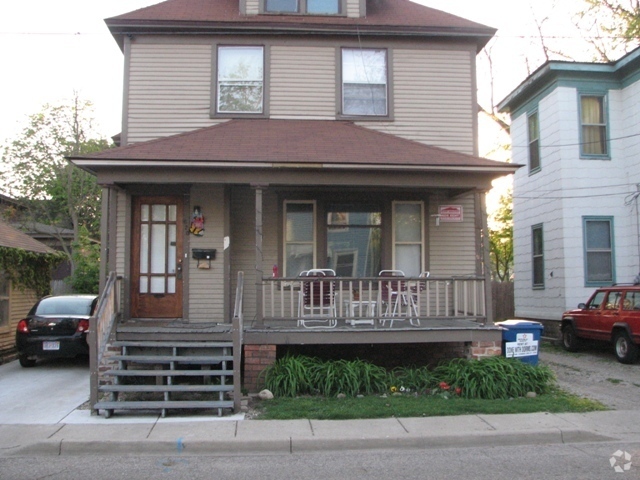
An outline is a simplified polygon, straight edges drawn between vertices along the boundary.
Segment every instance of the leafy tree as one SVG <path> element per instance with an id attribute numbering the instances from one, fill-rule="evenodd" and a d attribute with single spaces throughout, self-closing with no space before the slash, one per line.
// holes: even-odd
<path id="1" fill-rule="evenodd" d="M 499 202 L 500 206 L 493 214 L 491 220 L 492 226 L 489 227 L 490 260 L 493 278 L 501 282 L 510 281 L 513 271 L 514 258 L 513 245 L 513 220 L 512 191 L 510 190 L 502 195 Z"/>
<path id="2" fill-rule="evenodd" d="M 585 0 L 585 9 L 578 12 L 577 25 L 580 29 L 589 33 L 587 40 L 596 50 L 600 61 L 611 61 L 617 59 L 620 55 L 620 51 L 624 52 L 636 47 L 640 42 L 640 0 Z"/>
<path id="3" fill-rule="evenodd" d="M 92 241 L 85 226 L 81 226 L 81 233 L 79 241 L 73 244 L 73 256 L 75 268 L 74 275 L 69 279 L 74 292 L 91 294 L 98 292 L 99 286 L 100 256 L 100 244 L 94 241 Z"/>
<path id="4" fill-rule="evenodd" d="M 102 150 L 110 146 L 109 141 L 100 137 L 93 127 L 91 102 L 80 100 L 76 94 L 71 104 L 54 106 L 45 104 L 41 112 L 31 115 L 27 124 L 18 137 L 5 147 L 2 156 L 5 170 L 2 174 L 3 183 L 7 186 L 9 194 L 19 202 L 20 208 L 13 210 L 13 221 L 19 221 L 29 229 L 37 229 L 39 225 L 46 225 L 48 232 L 57 238 L 72 266 L 72 275 L 76 270 L 76 261 L 80 258 L 73 255 L 73 246 L 82 245 L 83 237 L 99 241 L 100 229 L 100 189 L 94 176 L 80 169 L 66 160 L 66 156 L 86 154 Z M 73 230 L 73 242 L 66 241 L 64 229 Z"/>

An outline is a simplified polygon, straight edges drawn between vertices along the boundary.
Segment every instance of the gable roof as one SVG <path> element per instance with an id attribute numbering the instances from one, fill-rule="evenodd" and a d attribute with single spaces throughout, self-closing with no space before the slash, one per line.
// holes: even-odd
<path id="1" fill-rule="evenodd" d="M 183 30 L 192 33 L 209 33 L 216 31 L 245 29 L 282 34 L 286 32 L 298 33 L 305 32 L 354 34 L 379 33 L 441 37 L 465 37 L 478 43 L 478 52 L 490 40 L 496 30 L 451 14 L 415 3 L 409 0 L 366 0 L 366 17 L 359 18 L 325 15 L 240 15 L 238 0 L 167 0 L 167 1 L 105 20 L 114 36 L 142 31 L 153 32 L 169 29 L 175 33 Z"/>
<path id="2" fill-rule="evenodd" d="M 91 171 L 101 167 L 125 166 L 153 166 L 196 167 L 201 166 L 229 168 L 276 168 L 289 167 L 366 169 L 370 171 L 391 169 L 452 171 L 457 170 L 510 173 L 516 170 L 517 166 L 427 145 L 356 125 L 346 121 L 249 119 L 234 119 L 220 124 L 181 134 L 88 155 L 71 157 L 72 162 Z"/>
<path id="3" fill-rule="evenodd" d="M 54 253 L 54 250 L 4 222 L 0 220 L 0 246 L 11 248 L 22 249 L 37 253 Z"/>

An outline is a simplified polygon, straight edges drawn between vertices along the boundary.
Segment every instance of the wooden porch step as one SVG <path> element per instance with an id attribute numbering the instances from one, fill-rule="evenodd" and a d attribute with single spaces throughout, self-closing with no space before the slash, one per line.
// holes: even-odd
<path id="1" fill-rule="evenodd" d="M 233 355 L 207 356 L 206 355 L 200 356 L 189 356 L 153 355 L 116 355 L 111 357 L 112 359 L 120 361 L 128 361 L 140 363 L 150 363 L 167 364 L 173 362 L 191 364 L 200 364 L 207 365 L 218 364 L 224 361 L 233 361 Z"/>
<path id="2" fill-rule="evenodd" d="M 143 393 L 158 392 L 185 392 L 189 393 L 200 392 L 226 392 L 234 390 L 234 386 L 232 384 L 228 385 L 103 385 L 99 387 L 99 391 L 108 392 L 139 392 Z"/>
<path id="3" fill-rule="evenodd" d="M 111 344 L 115 347 L 136 347 L 159 348 L 217 348 L 234 347 L 232 342 L 176 342 L 162 341 L 116 341 Z"/>
<path id="4" fill-rule="evenodd" d="M 162 376 L 166 377 L 181 376 L 233 376 L 233 370 L 121 370 L 117 369 L 115 370 L 109 370 L 104 372 L 105 375 L 116 376 L 124 376 L 131 377 L 135 376 L 154 377 Z"/>

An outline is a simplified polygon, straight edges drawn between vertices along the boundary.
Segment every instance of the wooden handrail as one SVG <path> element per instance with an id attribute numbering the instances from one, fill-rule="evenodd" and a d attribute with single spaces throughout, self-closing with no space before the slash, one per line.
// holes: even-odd
<path id="1" fill-rule="evenodd" d="M 241 408 L 241 398 L 242 394 L 241 387 L 241 365 L 243 342 L 243 303 L 244 281 L 244 272 L 238 272 L 234 310 L 232 322 L 233 360 L 234 405 L 234 410 L 237 414 Z"/>
<path id="2" fill-rule="evenodd" d="M 99 378 L 99 367 L 102 361 L 111 336 L 113 332 L 116 322 L 120 315 L 120 285 L 122 277 L 117 276 L 116 272 L 111 272 L 108 278 L 104 288 L 99 298 L 97 307 L 93 315 L 89 320 L 90 326 L 88 334 L 88 340 L 90 355 L 90 403 L 93 414 L 97 413 L 92 409 L 98 400 Z"/>

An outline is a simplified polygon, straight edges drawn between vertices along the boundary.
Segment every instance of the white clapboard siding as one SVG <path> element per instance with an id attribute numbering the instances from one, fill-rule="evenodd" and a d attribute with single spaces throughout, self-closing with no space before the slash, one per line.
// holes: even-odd
<path id="1" fill-rule="evenodd" d="M 195 205 L 200 206 L 205 218 L 204 235 L 200 236 L 189 235 L 189 251 L 185 250 L 188 255 L 189 269 L 188 279 L 189 285 L 189 323 L 216 322 L 221 323 L 228 322 L 231 318 L 224 318 L 224 287 L 225 283 L 224 272 L 224 190 L 222 186 L 205 185 L 192 187 L 190 201 L 191 205 L 189 209 L 191 211 Z M 193 259 L 190 253 L 193 249 L 216 249 L 216 258 L 211 261 L 211 269 L 198 269 L 198 261 Z"/>
<path id="2" fill-rule="evenodd" d="M 164 136 L 172 135 L 212 125 L 218 122 L 210 119 L 210 107 L 212 48 L 211 44 L 199 44 L 189 43 L 181 44 L 132 42 L 129 65 L 127 109 L 127 143 L 136 143 Z"/>
<path id="3" fill-rule="evenodd" d="M 335 119 L 336 77 L 335 69 L 336 57 L 335 48 L 314 47 L 273 46 L 271 50 L 270 65 L 270 113 L 272 118 L 302 117 L 324 119 Z"/>
<path id="4" fill-rule="evenodd" d="M 467 51 L 395 49 L 393 53 L 393 104 L 394 122 L 368 123 L 361 125 L 416 141 L 469 154 L 474 154 L 474 118 L 476 110 L 472 93 L 473 81 L 473 56 Z"/>
<path id="5" fill-rule="evenodd" d="M 474 201 L 473 194 L 469 196 L 451 201 L 450 199 L 435 199 L 431 203 L 429 215 L 430 249 L 429 253 L 430 265 L 430 270 L 433 275 L 474 275 L 476 271 L 476 243 Z M 440 222 L 440 226 L 435 226 L 435 218 L 430 216 L 437 214 L 439 205 L 448 204 L 463 205 L 463 222 L 457 223 Z"/>

